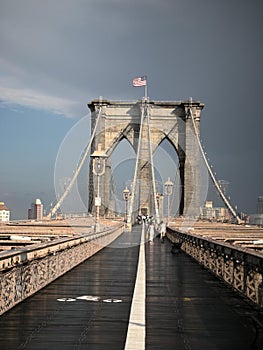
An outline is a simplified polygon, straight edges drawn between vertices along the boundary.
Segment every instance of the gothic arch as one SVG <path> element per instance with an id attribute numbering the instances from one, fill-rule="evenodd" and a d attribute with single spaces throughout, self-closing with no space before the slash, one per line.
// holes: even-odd
<path id="1" fill-rule="evenodd" d="M 179 168 L 182 187 L 182 196 L 180 206 L 180 214 L 189 213 L 189 207 L 192 206 L 191 214 L 196 215 L 200 208 L 198 195 L 199 181 L 200 178 L 198 158 L 197 154 L 199 150 L 194 137 L 192 121 L 189 116 L 188 110 L 191 106 L 197 129 L 199 130 L 200 115 L 204 105 L 197 101 L 190 101 L 153 101 L 147 100 L 147 106 L 150 117 L 150 123 L 152 151 L 153 153 L 165 138 L 167 139 L 175 149 L 179 160 Z M 119 143 L 125 138 L 130 144 L 136 153 L 137 150 L 141 116 L 145 105 L 145 101 L 138 101 L 134 102 L 120 101 L 95 100 L 88 105 L 92 113 L 92 125 L 95 125 L 96 112 L 101 108 L 102 110 L 102 116 L 99 127 L 100 132 L 95 138 L 91 148 L 92 153 L 100 143 L 108 156 L 106 171 L 101 180 L 104 208 L 102 208 L 102 214 L 107 213 L 107 203 L 109 199 L 107 188 L 111 172 L 110 163 L 112 153 Z M 90 193 L 92 198 L 93 188 L 93 181 L 90 181 L 91 187 Z"/>

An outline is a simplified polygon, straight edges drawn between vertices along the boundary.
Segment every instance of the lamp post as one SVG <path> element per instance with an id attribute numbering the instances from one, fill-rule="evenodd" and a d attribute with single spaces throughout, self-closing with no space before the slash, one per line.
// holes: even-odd
<path id="1" fill-rule="evenodd" d="M 173 187 L 173 183 L 170 179 L 170 177 L 168 177 L 168 178 L 164 185 L 165 189 L 165 193 L 167 196 L 167 224 L 169 224 L 170 212 L 170 196 L 172 195 Z"/>
<path id="2" fill-rule="evenodd" d="M 130 194 L 130 192 L 128 188 L 126 187 L 123 191 L 123 198 L 125 201 L 125 225 L 127 228 L 127 213 L 128 201 Z"/>
<path id="3" fill-rule="evenodd" d="M 156 198 L 158 211 L 160 207 L 160 202 L 159 204 L 160 198 L 160 194 L 158 193 L 156 193 Z"/>
<path id="4" fill-rule="evenodd" d="M 160 220 L 160 209 L 159 211 L 160 207 L 160 194 L 158 193 L 157 192 L 155 196 L 156 198 L 156 203 L 157 207 L 156 210 L 156 214 L 157 224 L 159 224 Z"/>
<path id="5" fill-rule="evenodd" d="M 101 148 L 101 144 L 98 144 L 98 150 L 94 152 L 90 155 L 93 159 L 93 166 L 92 168 L 93 174 L 97 175 L 97 194 L 95 198 L 95 205 L 96 209 L 95 218 L 95 232 L 100 232 L 99 213 L 101 204 L 100 189 L 100 176 L 104 174 L 105 172 L 105 160 L 107 156 L 103 150 Z"/>
<path id="6" fill-rule="evenodd" d="M 156 197 L 157 207 L 160 221 L 161 220 L 163 220 L 163 194 L 159 193 L 156 193 Z"/>

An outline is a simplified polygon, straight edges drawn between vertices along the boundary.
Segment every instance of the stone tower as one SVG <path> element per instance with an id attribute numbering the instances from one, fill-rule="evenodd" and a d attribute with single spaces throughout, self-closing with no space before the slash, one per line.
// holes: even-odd
<path id="1" fill-rule="evenodd" d="M 153 198 L 151 198 L 151 190 L 146 186 L 150 186 L 152 180 L 151 176 L 149 160 L 149 150 L 147 140 L 147 131 L 144 123 L 140 126 L 143 110 L 146 105 L 149 116 L 149 124 L 151 139 L 151 152 L 154 153 L 163 140 L 166 139 L 170 142 L 176 151 L 178 156 L 181 187 L 179 215 L 198 216 L 200 211 L 200 158 L 199 149 L 189 108 L 191 109 L 198 134 L 200 131 L 200 115 L 204 105 L 198 101 L 153 101 L 148 99 L 134 102 L 126 101 L 112 101 L 100 99 L 91 101 L 88 105 L 92 113 L 91 128 L 93 130 L 100 107 L 101 109 L 101 115 L 97 133 L 91 147 L 91 153 L 97 150 L 99 143 L 107 156 L 105 172 L 101 177 L 100 184 L 101 207 L 99 212 L 103 215 L 107 215 L 109 211 L 111 167 L 111 156 L 114 150 L 121 140 L 125 138 L 137 153 L 139 139 L 140 127 L 142 127 L 141 134 L 142 136 L 141 141 L 139 166 L 138 172 L 139 196 L 134 213 L 143 209 L 151 211 L 153 204 Z M 97 182 L 96 176 L 90 171 L 89 211 L 94 211 L 94 195 Z"/>

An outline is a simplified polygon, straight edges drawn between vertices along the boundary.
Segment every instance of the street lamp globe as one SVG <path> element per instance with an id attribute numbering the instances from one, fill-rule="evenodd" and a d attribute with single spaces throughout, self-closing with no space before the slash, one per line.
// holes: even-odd
<path id="1" fill-rule="evenodd" d="M 123 198 L 126 202 L 128 200 L 130 193 L 129 189 L 126 187 L 123 191 Z"/>
<path id="2" fill-rule="evenodd" d="M 165 189 L 165 194 L 169 196 L 172 194 L 173 188 L 173 183 L 170 179 L 170 177 L 168 177 L 168 178 L 164 185 Z"/>

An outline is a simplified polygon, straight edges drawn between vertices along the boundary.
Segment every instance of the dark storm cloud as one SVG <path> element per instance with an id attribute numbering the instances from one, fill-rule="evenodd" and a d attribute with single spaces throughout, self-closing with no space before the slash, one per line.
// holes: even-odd
<path id="1" fill-rule="evenodd" d="M 86 89 L 89 95 L 95 90 L 113 90 L 117 92 L 122 89 L 117 87 L 122 81 L 121 77 L 124 73 L 126 79 L 131 77 L 138 61 L 144 61 L 144 54 L 153 44 L 152 37 L 155 33 L 160 21 L 158 9 L 150 7 L 145 13 L 143 2 L 115 1 L 57 1 L 53 2 L 31 1 L 11 1 L 3 1 L 1 16 L 1 41 L 2 51 L 1 58 L 7 77 L 9 72 L 11 77 L 13 72 L 19 84 L 42 91 L 51 89 L 52 94 L 60 97 L 73 92 L 74 96 L 83 95 Z"/>
<path id="2" fill-rule="evenodd" d="M 0 41 L 1 45 L 0 64 L 0 95 L 4 103 L 31 106 L 70 116 L 86 114 L 86 102 L 101 95 L 110 99 L 132 99 L 141 97 L 142 91 L 131 87 L 131 79 L 138 74 L 147 74 L 149 83 L 149 94 L 152 99 L 186 99 L 191 96 L 205 103 L 202 119 L 202 138 L 219 177 L 229 181 L 235 200 L 245 209 L 251 210 L 257 196 L 263 194 L 262 184 L 263 172 L 261 159 L 262 147 L 262 114 L 260 104 L 262 97 L 262 63 L 263 59 L 262 38 L 262 15 L 263 5 L 262 1 L 228 0 L 221 1 L 199 0 L 78 0 L 36 1 L 2 0 L 0 4 Z"/>

